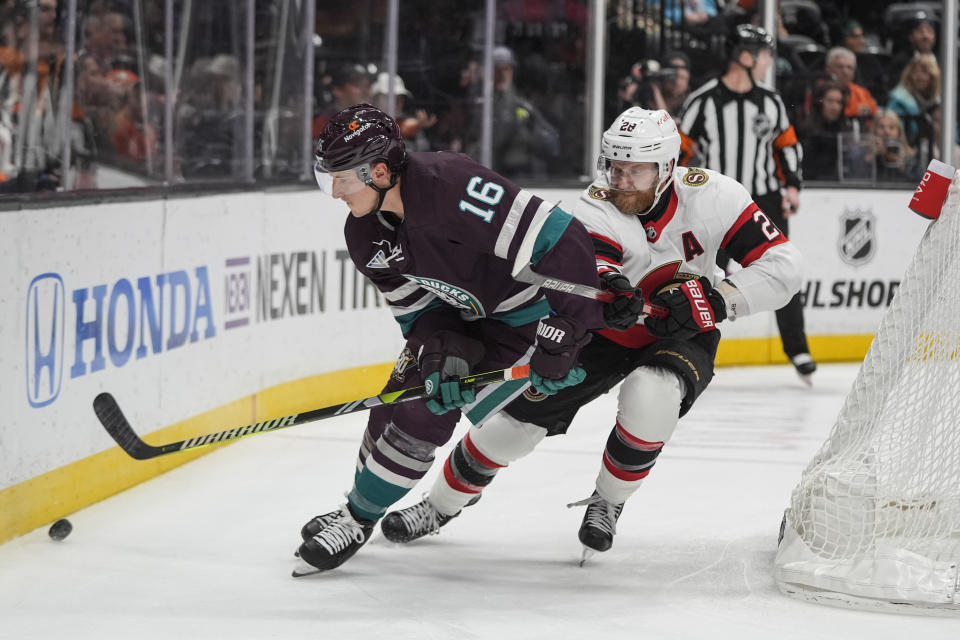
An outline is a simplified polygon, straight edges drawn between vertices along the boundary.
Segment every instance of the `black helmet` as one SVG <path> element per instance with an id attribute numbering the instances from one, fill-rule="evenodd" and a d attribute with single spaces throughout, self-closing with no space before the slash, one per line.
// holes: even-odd
<path id="1" fill-rule="evenodd" d="M 736 26 L 734 32 L 730 38 L 728 38 L 729 59 L 734 60 L 743 51 L 748 51 L 755 56 L 760 50 L 767 49 L 775 51 L 775 42 L 772 36 L 763 28 L 749 24 L 741 24 Z"/>
<path id="2" fill-rule="evenodd" d="M 328 172 L 343 171 L 363 164 L 385 162 L 393 174 L 401 173 L 407 162 L 405 147 L 398 125 L 392 117 L 370 104 L 359 104 L 344 109 L 332 117 L 321 132 L 315 147 L 315 155 L 319 169 Z"/>

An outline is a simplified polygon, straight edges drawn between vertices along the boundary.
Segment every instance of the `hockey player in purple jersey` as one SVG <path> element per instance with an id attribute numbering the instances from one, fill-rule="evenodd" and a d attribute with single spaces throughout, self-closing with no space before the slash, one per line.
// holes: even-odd
<path id="1" fill-rule="evenodd" d="M 348 559 L 368 540 L 377 521 L 419 481 L 433 463 L 435 449 L 448 441 L 463 411 L 474 424 L 495 413 L 528 388 L 549 395 L 583 380 L 584 372 L 577 364 L 579 351 L 590 340 L 590 330 L 603 326 L 602 305 L 593 300 L 546 290 L 513 277 L 528 266 L 541 275 L 598 288 L 592 241 L 584 226 L 568 214 L 459 153 L 406 153 L 396 121 L 371 105 L 355 105 L 336 114 L 322 131 L 316 146 L 316 171 L 321 190 L 349 205 L 344 234 L 353 263 L 382 293 L 407 342 L 383 392 L 421 385 L 436 390 L 427 402 L 412 402 L 373 408 L 359 451 L 353 483 L 343 507 L 312 519 L 303 528 L 299 557 L 312 566 L 296 570 L 294 575 L 335 568 Z M 531 377 L 475 390 L 461 387 L 457 378 L 476 372 L 528 364 Z"/>
<path id="2" fill-rule="evenodd" d="M 436 531 L 478 498 L 500 469 L 530 452 L 545 436 L 564 433 L 580 407 L 622 382 L 615 424 L 606 443 L 593 495 L 573 505 L 587 506 L 578 535 L 586 553 L 609 550 L 624 503 L 640 486 L 681 418 L 711 381 L 720 334 L 716 325 L 724 320 L 781 307 L 800 287 L 800 255 L 736 180 L 712 171 L 677 166 L 681 139 L 675 122 L 666 111 L 649 111 L 634 107 L 624 112 L 603 135 L 597 179 L 581 196 L 573 211 L 593 236 L 597 271 L 606 289 L 630 297 L 637 286 L 650 303 L 670 309 L 667 317 L 646 317 L 638 325 L 636 309 L 616 302 L 605 309 L 606 325 L 580 353 L 580 361 L 587 374 L 585 382 L 545 398 L 533 389 L 479 427 L 474 426 L 453 450 L 428 496 L 416 505 L 388 514 L 381 523 L 385 536 L 395 542 L 407 542 Z M 744 268 L 724 279 L 714 260 L 721 247 Z"/>

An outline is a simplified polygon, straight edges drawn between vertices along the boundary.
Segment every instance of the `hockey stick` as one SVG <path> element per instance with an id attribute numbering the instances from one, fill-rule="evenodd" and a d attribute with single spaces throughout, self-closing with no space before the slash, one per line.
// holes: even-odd
<path id="1" fill-rule="evenodd" d="M 424 398 L 429 395 L 425 386 L 417 386 L 349 402 L 285 416 L 158 446 L 147 444 L 135 432 L 121 411 L 114 397 L 109 393 L 100 393 L 93 401 L 94 410 L 100 422 L 108 433 L 127 454 L 138 460 L 144 460 L 167 454 L 210 445 L 255 434 L 278 430 L 332 417 L 370 409 L 379 406 L 399 403 Z M 462 385 L 481 386 L 529 377 L 529 364 L 510 368 L 472 375 L 459 379 Z"/>
<path id="2" fill-rule="evenodd" d="M 528 263 L 514 277 L 519 281 L 537 285 L 543 288 L 576 295 L 606 303 L 614 300 L 615 294 L 586 285 L 571 282 L 541 275 L 533 271 Z M 666 317 L 669 313 L 667 309 L 658 305 L 651 305 L 645 301 L 642 315 L 657 317 Z"/>

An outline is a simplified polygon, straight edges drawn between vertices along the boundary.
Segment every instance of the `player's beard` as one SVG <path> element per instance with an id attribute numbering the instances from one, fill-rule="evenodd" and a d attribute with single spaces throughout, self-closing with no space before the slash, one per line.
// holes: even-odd
<path id="1" fill-rule="evenodd" d="M 646 190 L 638 191 L 628 191 L 613 189 L 610 190 L 609 201 L 619 210 L 623 213 L 629 215 L 638 215 L 646 213 L 653 204 L 655 195 L 655 187 Z"/>

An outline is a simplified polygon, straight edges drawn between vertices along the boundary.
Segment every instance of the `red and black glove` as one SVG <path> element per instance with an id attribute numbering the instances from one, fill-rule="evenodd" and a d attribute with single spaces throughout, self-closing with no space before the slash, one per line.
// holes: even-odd
<path id="1" fill-rule="evenodd" d="M 716 328 L 716 324 L 726 318 L 726 304 L 721 294 L 714 289 L 707 278 L 702 276 L 698 279 L 693 279 L 680 283 L 672 283 L 663 288 L 651 298 L 651 303 L 665 308 L 670 312 L 664 317 L 648 316 L 644 318 L 644 324 L 650 333 L 661 338 L 689 339 L 702 332 Z"/>
<path id="2" fill-rule="evenodd" d="M 636 324 L 644 309 L 644 299 L 641 290 L 633 285 L 623 274 L 611 271 L 600 274 L 600 280 L 604 289 L 615 296 L 613 300 L 604 304 L 603 313 L 606 326 L 612 329 L 621 331 L 629 329 Z"/>

